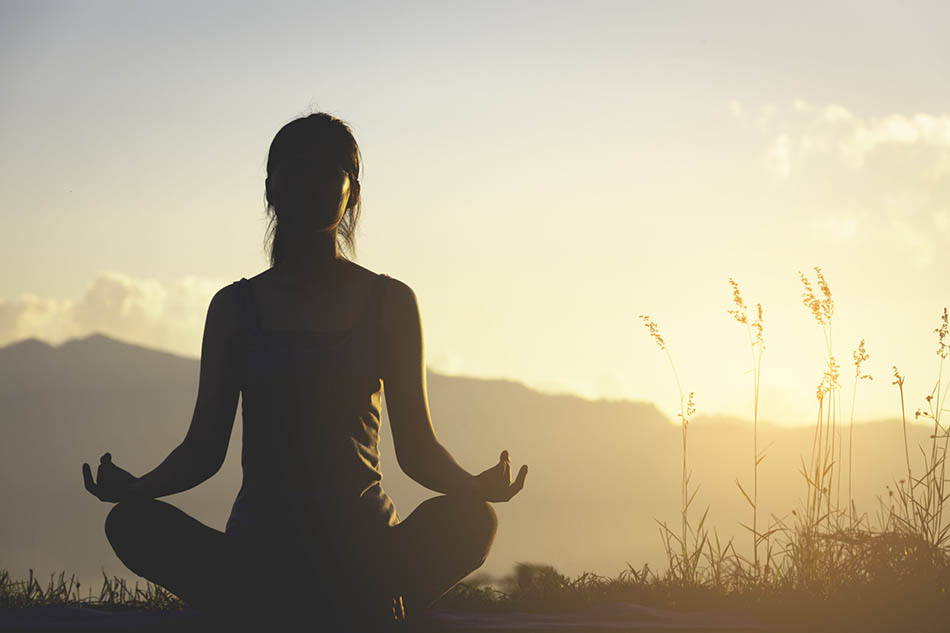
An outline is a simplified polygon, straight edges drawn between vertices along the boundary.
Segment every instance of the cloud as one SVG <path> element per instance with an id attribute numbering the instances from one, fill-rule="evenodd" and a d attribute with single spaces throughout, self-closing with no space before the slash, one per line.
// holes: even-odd
<path id="1" fill-rule="evenodd" d="M 459 375 L 464 371 L 465 367 L 464 358 L 459 354 L 449 351 L 434 353 L 427 363 L 430 368 L 439 373 L 447 375 Z"/>
<path id="2" fill-rule="evenodd" d="M 922 148 L 931 150 L 926 157 L 932 163 L 942 163 L 950 149 L 950 114 L 935 115 L 922 113 L 907 115 L 895 113 L 880 117 L 861 118 L 838 106 L 827 106 L 824 111 L 824 120 L 828 125 L 811 132 L 809 136 L 832 140 L 832 143 L 815 145 L 828 150 L 837 151 L 845 163 L 856 169 L 865 166 L 875 152 L 886 152 L 908 154 Z M 934 165 L 929 165 L 926 171 L 933 172 Z M 946 174 L 931 174 L 940 177 Z"/>
<path id="3" fill-rule="evenodd" d="M 806 193 L 802 199 L 808 204 L 809 224 L 815 233 L 834 241 L 849 241 L 862 232 L 862 224 L 871 223 L 879 236 L 896 237 L 908 257 L 920 268 L 934 264 L 950 231 L 950 113 L 907 113 L 895 112 L 872 116 L 860 114 L 840 104 L 815 105 L 798 98 L 788 107 L 766 104 L 756 109 L 734 100 L 728 105 L 734 117 L 748 125 L 762 137 L 762 160 L 766 170 L 791 193 L 794 188 Z"/>
<path id="4" fill-rule="evenodd" d="M 205 316 L 212 295 L 225 284 L 218 280 L 187 276 L 166 285 L 156 280 L 134 278 L 118 272 L 104 271 L 97 275 L 78 299 L 42 298 L 27 294 L 17 299 L 0 299 L 0 345 L 29 337 L 36 337 L 52 343 L 59 343 L 66 339 L 100 332 L 127 341 L 195 357 L 199 356 Z"/>
<path id="5" fill-rule="evenodd" d="M 773 137 L 770 152 L 781 142 L 800 160 L 806 160 L 808 156 L 821 153 L 834 155 L 846 166 L 856 169 L 864 167 L 876 152 L 914 151 L 923 148 L 931 150 L 927 157 L 932 163 L 929 170 L 932 176 L 943 178 L 950 174 L 950 113 L 916 113 L 912 114 L 892 113 L 881 116 L 859 116 L 837 103 L 818 107 L 798 98 L 789 108 L 782 108 L 773 104 L 766 104 L 754 111 L 735 99 L 729 102 L 730 110 L 737 119 L 748 121 Z"/>
<path id="6" fill-rule="evenodd" d="M 62 340 L 72 332 L 61 317 L 69 311 L 70 302 L 53 299 L 44 299 L 31 294 L 23 294 L 19 300 L 9 300 L 0 298 L 0 344 L 31 337 L 35 337 L 47 340 Z"/>

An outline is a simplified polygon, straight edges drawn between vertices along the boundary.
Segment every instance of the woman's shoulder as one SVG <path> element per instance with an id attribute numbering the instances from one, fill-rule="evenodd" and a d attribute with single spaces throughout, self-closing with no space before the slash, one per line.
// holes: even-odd
<path id="1" fill-rule="evenodd" d="M 420 317 L 417 297 L 412 288 L 406 282 L 386 274 L 384 287 L 381 314 L 381 319 L 384 330 L 399 331 L 408 328 L 414 329 L 419 327 Z"/>
<path id="2" fill-rule="evenodd" d="M 350 263 L 356 275 L 363 276 L 368 282 L 377 281 L 383 286 L 383 307 L 396 307 L 403 306 L 407 303 L 415 303 L 415 294 L 411 287 L 405 282 L 387 273 L 381 273 L 352 262 Z"/>
<path id="3" fill-rule="evenodd" d="M 379 294 L 377 298 L 379 309 L 378 313 L 382 328 L 387 331 L 403 334 L 410 330 L 416 330 L 420 328 L 420 318 L 417 298 L 415 292 L 406 282 L 387 273 L 377 272 L 353 262 L 349 262 L 351 275 L 355 277 L 362 277 L 362 281 L 371 286 Z"/>
<path id="4" fill-rule="evenodd" d="M 216 291 L 209 302 L 206 320 L 206 329 L 232 334 L 237 332 L 241 327 L 240 305 L 241 299 L 240 294 L 239 281 L 235 281 L 222 287 Z"/>

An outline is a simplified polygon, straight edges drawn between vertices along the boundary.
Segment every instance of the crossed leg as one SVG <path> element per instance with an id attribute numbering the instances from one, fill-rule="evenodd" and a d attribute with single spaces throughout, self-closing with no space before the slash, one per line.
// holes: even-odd
<path id="1" fill-rule="evenodd" d="M 108 514 L 105 525 L 106 535 L 117 556 L 131 571 L 172 592 L 191 605 L 212 608 L 233 599 L 235 574 L 243 561 L 239 560 L 232 542 L 224 533 L 205 525 L 171 504 L 156 500 L 118 503 Z"/>
<path id="2" fill-rule="evenodd" d="M 379 559 L 381 571 L 391 585 L 390 595 L 403 595 L 408 617 L 426 608 L 484 562 L 494 539 L 498 523 L 496 513 L 487 502 L 444 495 L 426 500 L 402 521 L 389 529 L 388 538 L 381 539 Z"/>
<path id="3" fill-rule="evenodd" d="M 211 609 L 231 610 L 249 601 L 260 602 L 267 594 L 262 595 L 260 589 L 269 585 L 281 587 L 274 598 L 289 599 L 295 589 L 301 591 L 301 599 L 308 595 L 298 579 L 269 578 L 279 567 L 280 561 L 268 560 L 265 543 L 260 555 L 238 545 L 229 535 L 203 524 L 174 506 L 158 500 L 119 503 L 109 512 L 105 527 L 107 537 L 118 557 L 131 571 L 174 593 L 191 605 Z M 364 595 L 384 591 L 387 596 L 402 595 L 410 618 L 428 606 L 483 563 L 492 544 L 497 527 L 497 517 L 491 506 L 485 502 L 453 496 L 438 496 L 423 502 L 406 519 L 357 545 L 363 548 L 361 569 L 342 572 L 367 589 Z M 319 584 L 330 592 L 334 589 L 335 578 L 322 578 Z M 310 579 L 322 570 L 305 569 Z"/>

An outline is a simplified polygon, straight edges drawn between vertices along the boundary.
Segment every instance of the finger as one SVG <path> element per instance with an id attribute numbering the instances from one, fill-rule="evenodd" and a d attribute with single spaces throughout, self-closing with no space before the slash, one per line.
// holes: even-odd
<path id="1" fill-rule="evenodd" d="M 84 483 L 85 487 L 89 492 L 98 497 L 96 485 L 93 479 L 91 469 L 88 463 L 84 463 L 82 468 Z"/>
<path id="2" fill-rule="evenodd" d="M 104 453 L 100 459 L 100 464 L 111 464 L 111 453 L 107 452 L 105 453 Z"/>
<path id="3" fill-rule="evenodd" d="M 528 471 L 528 467 L 526 464 L 521 467 L 514 483 L 509 487 L 509 499 L 519 492 L 524 486 L 524 485 Z"/>
<path id="4" fill-rule="evenodd" d="M 505 464 L 506 464 L 505 460 L 500 457 L 498 462 L 490 468 L 488 470 L 492 472 L 493 476 L 502 476 L 504 473 Z M 504 455 L 504 453 L 501 454 Z"/>
<path id="5" fill-rule="evenodd" d="M 510 456 L 507 449 L 501 452 L 499 464 L 501 467 L 501 476 L 506 485 L 510 484 Z"/>

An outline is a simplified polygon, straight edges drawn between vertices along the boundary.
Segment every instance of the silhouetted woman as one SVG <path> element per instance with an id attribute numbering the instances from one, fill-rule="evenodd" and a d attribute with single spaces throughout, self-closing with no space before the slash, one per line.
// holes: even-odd
<path id="1" fill-rule="evenodd" d="M 337 118 L 320 112 L 292 121 L 279 130 L 270 147 L 265 181 L 272 267 L 248 280 L 244 278 L 219 290 L 209 304 L 202 345 L 198 397 L 186 438 L 155 469 L 137 478 L 112 463 L 108 453 L 102 457 L 95 482 L 88 464 L 82 465 L 85 487 L 103 501 L 118 502 L 106 519 L 105 533 L 119 558 L 134 572 L 166 588 L 194 606 L 237 612 L 251 604 L 272 604 L 275 611 L 305 604 L 319 622 L 337 613 L 347 622 L 359 615 L 392 613 L 393 598 L 401 595 L 409 620 L 485 561 L 498 524 L 489 502 L 507 501 L 524 486 L 526 465 L 511 482 L 508 453 L 503 451 L 498 464 L 475 476 L 459 466 L 434 433 L 427 405 L 422 327 L 416 297 L 408 285 L 355 264 L 342 254 L 353 252 L 354 234 L 360 211 L 360 152 L 349 127 Z M 242 484 L 224 532 L 208 527 L 171 505 L 154 499 L 193 488 L 217 472 L 225 459 L 239 396 L 243 394 Z M 420 484 L 443 495 L 428 499 L 402 521 L 380 483 L 378 443 L 381 399 L 384 384 L 397 461 L 405 473 Z"/>

